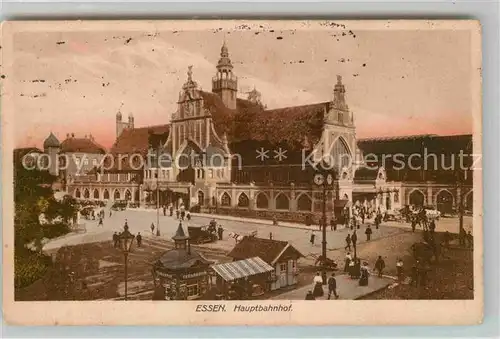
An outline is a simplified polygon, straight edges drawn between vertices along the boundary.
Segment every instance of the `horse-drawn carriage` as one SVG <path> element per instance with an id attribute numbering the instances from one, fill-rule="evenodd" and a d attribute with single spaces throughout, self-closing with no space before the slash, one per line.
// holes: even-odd
<path id="1" fill-rule="evenodd" d="M 211 243 L 217 241 L 217 235 L 215 227 L 209 225 L 207 226 L 188 226 L 188 230 L 190 238 L 190 242 L 194 244 L 198 244 Z"/>
<path id="2" fill-rule="evenodd" d="M 324 268 L 328 270 L 337 270 L 338 266 L 338 264 L 333 260 L 327 257 L 326 258 L 322 255 L 318 255 L 315 259 L 314 267 L 315 266 L 319 268 Z"/>
<path id="3" fill-rule="evenodd" d="M 129 203 L 125 200 L 116 200 L 111 207 L 112 210 L 117 211 L 122 211 L 126 209 L 128 204 Z"/>

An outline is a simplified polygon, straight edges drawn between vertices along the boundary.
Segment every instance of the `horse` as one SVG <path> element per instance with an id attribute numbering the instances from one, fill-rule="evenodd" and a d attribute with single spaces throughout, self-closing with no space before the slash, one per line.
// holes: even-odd
<path id="1" fill-rule="evenodd" d="M 235 239 L 235 242 L 238 243 L 242 240 L 243 240 L 244 236 L 233 232 L 229 232 L 228 235 L 229 238 L 231 238 Z"/>

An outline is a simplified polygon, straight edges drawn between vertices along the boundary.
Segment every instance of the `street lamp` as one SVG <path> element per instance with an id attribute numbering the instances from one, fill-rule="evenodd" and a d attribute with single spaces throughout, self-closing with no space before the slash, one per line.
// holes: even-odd
<path id="1" fill-rule="evenodd" d="M 327 257 L 326 244 L 326 211 L 327 189 L 333 189 L 334 178 L 331 172 L 326 170 L 322 167 L 314 176 L 313 181 L 316 186 L 322 187 L 323 191 L 322 216 L 321 222 L 322 232 L 322 255 L 323 259 L 322 266 L 322 275 L 323 285 L 326 285 L 327 281 L 326 272 L 326 261 Z"/>
<path id="2" fill-rule="evenodd" d="M 131 249 L 132 244 L 135 237 L 135 235 L 134 235 L 129 232 L 129 228 L 127 222 L 125 220 L 124 231 L 119 234 L 118 236 L 120 248 L 123 252 L 124 256 L 125 270 L 125 291 L 124 296 L 125 294 L 125 300 L 127 300 L 127 291 L 128 269 L 128 255 Z"/>

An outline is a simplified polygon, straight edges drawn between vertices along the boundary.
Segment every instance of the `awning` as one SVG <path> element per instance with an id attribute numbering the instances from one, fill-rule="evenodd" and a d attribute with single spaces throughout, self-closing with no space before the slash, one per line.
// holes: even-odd
<path id="1" fill-rule="evenodd" d="M 335 200 L 334 202 L 334 206 L 335 208 L 339 208 L 350 207 L 350 203 L 349 200 Z"/>
<path id="2" fill-rule="evenodd" d="M 268 264 L 259 257 L 254 257 L 248 259 L 230 262 L 231 263 L 220 264 L 212 266 L 213 270 L 219 275 L 226 281 L 232 281 L 240 278 L 247 277 L 255 275 L 273 271 L 275 269 Z"/>

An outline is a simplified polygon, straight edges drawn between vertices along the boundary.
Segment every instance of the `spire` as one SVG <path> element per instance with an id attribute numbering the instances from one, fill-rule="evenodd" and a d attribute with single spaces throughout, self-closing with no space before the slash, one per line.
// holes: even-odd
<path id="1" fill-rule="evenodd" d="M 341 75 L 337 75 L 337 82 L 334 88 L 334 93 L 333 104 L 334 108 L 345 111 L 349 110 L 348 109 L 348 107 L 345 101 L 345 88 L 342 82 L 342 77 Z"/>
<path id="2" fill-rule="evenodd" d="M 228 47 L 227 47 L 225 39 L 221 48 L 220 58 L 218 62 L 217 69 L 221 71 L 224 71 L 229 72 L 232 70 L 233 66 L 229 57 Z"/>
<path id="3" fill-rule="evenodd" d="M 197 88 L 197 84 L 194 80 L 193 82 L 192 76 L 193 72 L 192 71 L 193 66 L 191 65 L 189 66 L 188 67 L 187 76 L 187 81 L 184 83 L 183 88 L 185 91 L 188 90 L 196 89 Z"/>
<path id="4" fill-rule="evenodd" d="M 190 237 L 185 234 L 182 224 L 182 222 L 180 222 L 178 226 L 177 230 L 175 234 L 172 238 L 174 240 L 175 244 L 175 248 L 186 248 L 187 246 L 187 241 L 188 241 Z"/>

